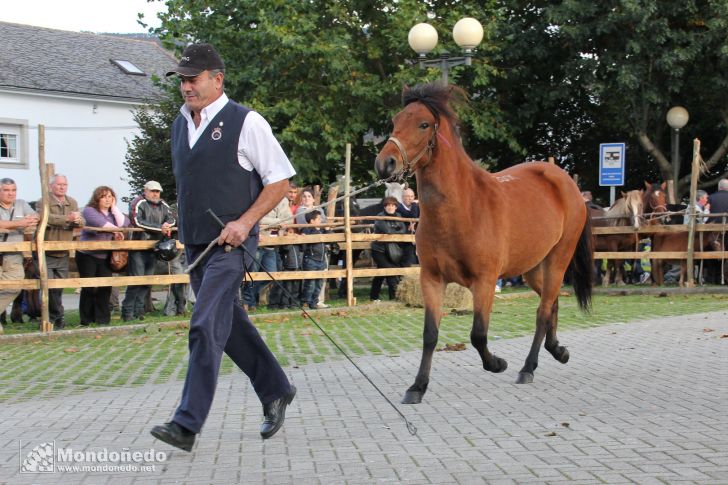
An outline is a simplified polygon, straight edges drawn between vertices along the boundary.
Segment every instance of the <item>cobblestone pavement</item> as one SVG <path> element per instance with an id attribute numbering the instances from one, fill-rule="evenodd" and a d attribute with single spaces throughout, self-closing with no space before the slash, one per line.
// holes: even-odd
<path id="1" fill-rule="evenodd" d="M 436 353 L 429 392 L 420 406 L 399 406 L 419 431 L 411 437 L 401 418 L 345 360 L 286 369 L 298 388 L 298 395 L 288 411 L 285 427 L 273 438 L 263 442 L 258 433 L 262 410 L 244 376 L 238 373 L 221 378 L 211 415 L 192 454 L 174 450 L 149 436 L 149 428 L 168 419 L 182 390 L 180 382 L 68 396 L 0 406 L 0 483 L 145 483 L 268 483 L 272 484 L 471 483 L 677 483 L 728 484 L 728 312 L 720 312 L 563 332 L 560 341 L 570 349 L 571 361 L 564 367 L 543 351 L 534 384 L 522 386 L 512 384 L 530 346 L 530 338 L 493 341 L 490 348 L 511 363 L 505 374 L 494 375 L 483 371 L 474 350 Z M 53 442 L 63 450 L 154 451 L 167 453 L 164 461 L 144 462 L 155 470 L 131 472 L 64 472 L 19 474 L 20 463 L 36 445 Z M 411 383 L 419 363 L 419 351 L 395 357 L 369 356 L 356 361 L 395 403 Z"/>

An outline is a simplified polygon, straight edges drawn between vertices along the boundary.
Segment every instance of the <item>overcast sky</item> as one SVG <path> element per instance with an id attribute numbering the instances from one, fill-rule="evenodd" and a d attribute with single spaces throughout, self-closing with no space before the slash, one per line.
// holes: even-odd
<path id="1" fill-rule="evenodd" d="M 107 32 L 120 33 L 136 33 L 147 32 L 137 22 L 137 13 L 144 13 L 144 21 L 154 27 L 160 26 L 156 16 L 158 12 L 166 10 L 164 2 L 156 1 L 149 3 L 145 0 L 0 0 L 0 21 L 17 23 L 73 31 Z"/>

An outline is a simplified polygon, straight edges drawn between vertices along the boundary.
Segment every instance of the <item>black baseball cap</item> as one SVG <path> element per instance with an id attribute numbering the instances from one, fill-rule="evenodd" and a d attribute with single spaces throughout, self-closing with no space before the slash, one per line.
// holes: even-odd
<path id="1" fill-rule="evenodd" d="M 195 77 L 205 70 L 224 70 L 224 63 L 219 55 L 212 45 L 208 44 L 191 44 L 184 49 L 178 66 L 174 69 L 166 73 L 166 77 L 176 74 L 183 76 Z"/>

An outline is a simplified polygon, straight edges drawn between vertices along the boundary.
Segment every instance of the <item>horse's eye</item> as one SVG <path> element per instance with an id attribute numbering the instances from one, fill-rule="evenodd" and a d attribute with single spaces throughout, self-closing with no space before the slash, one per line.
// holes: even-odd
<path id="1" fill-rule="evenodd" d="M 420 129 L 427 129 L 429 127 L 429 123 L 425 122 L 422 122 L 419 126 Z"/>

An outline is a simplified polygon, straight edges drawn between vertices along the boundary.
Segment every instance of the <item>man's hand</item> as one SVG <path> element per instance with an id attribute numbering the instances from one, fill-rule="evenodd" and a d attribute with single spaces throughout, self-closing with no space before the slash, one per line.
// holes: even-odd
<path id="1" fill-rule="evenodd" d="M 248 237 L 253 225 L 254 224 L 247 224 L 239 219 L 227 223 L 224 229 L 222 230 L 218 239 L 218 245 L 228 244 L 234 247 L 240 246 Z"/>
<path id="2" fill-rule="evenodd" d="M 162 224 L 161 229 L 162 234 L 168 237 L 172 236 L 171 235 L 171 228 L 172 226 L 168 223 L 166 222 Z"/>
<path id="3" fill-rule="evenodd" d="M 20 227 L 26 228 L 36 226 L 39 222 L 39 217 L 35 215 L 26 215 L 26 216 L 19 220 L 18 222 Z"/>
<path id="4" fill-rule="evenodd" d="M 66 216 L 66 221 L 72 224 L 76 224 L 78 225 L 82 223 L 83 219 L 80 212 L 75 211 L 70 213 L 69 213 L 67 217 Z"/>

